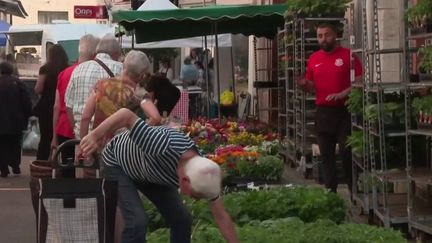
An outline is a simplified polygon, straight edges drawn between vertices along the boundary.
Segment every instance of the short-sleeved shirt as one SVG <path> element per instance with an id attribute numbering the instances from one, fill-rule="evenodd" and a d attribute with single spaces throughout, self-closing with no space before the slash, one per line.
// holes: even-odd
<path id="1" fill-rule="evenodd" d="M 97 127 L 98 125 L 121 108 L 126 108 L 132 102 L 134 98 L 134 94 L 136 83 L 125 81 L 120 78 L 110 78 L 106 79 L 99 80 L 96 84 L 94 89 L 96 101 L 93 128 Z"/>
<path id="2" fill-rule="evenodd" d="M 65 102 L 65 96 L 66 90 L 68 85 L 73 71 L 78 66 L 78 62 L 62 71 L 58 76 L 57 90 L 59 93 L 59 100 L 60 104 L 59 115 L 58 120 L 56 126 L 56 133 L 62 136 L 70 138 L 75 138 L 73 130 L 73 127 L 68 118 L 67 110 Z"/>
<path id="3" fill-rule="evenodd" d="M 55 98 L 55 96 L 59 73 L 64 70 L 68 66 L 58 66 L 46 64 L 39 68 L 39 75 L 45 75 L 45 79 L 42 92 L 40 98 L 35 106 L 33 111 L 37 117 L 52 117 Z"/>
<path id="4" fill-rule="evenodd" d="M 84 107 L 87 100 L 97 81 L 101 79 L 110 77 L 107 71 L 94 60 L 90 60 L 82 63 L 77 66 L 73 72 L 66 92 L 65 99 L 66 106 L 71 109 L 72 109 L 75 123 L 74 128 L 75 135 L 78 139 L 80 132 L 80 123 Z M 112 71 L 115 76 L 121 74 L 123 67 L 122 62 L 114 61 L 108 54 L 100 53 L 95 56 L 100 60 Z"/>
<path id="5" fill-rule="evenodd" d="M 195 149 L 199 153 L 198 149 L 192 140 L 184 134 L 176 130 L 167 127 L 157 126 L 150 126 L 139 118 L 130 131 L 126 131 L 114 137 L 105 148 L 102 154 L 104 162 L 106 166 L 119 166 L 129 177 L 138 182 L 146 182 L 170 186 L 178 187 L 178 180 L 177 169 L 180 157 L 186 152 L 191 149 Z"/>
<path id="6" fill-rule="evenodd" d="M 347 48 L 339 47 L 337 49 L 330 53 L 320 50 L 312 54 L 308 62 L 306 77 L 307 80 L 311 80 L 315 82 L 316 98 L 316 105 L 321 106 L 333 106 L 340 107 L 345 105 L 346 100 L 327 101 L 326 97 L 331 94 L 338 93 L 350 87 L 351 85 L 351 55 L 354 59 L 354 70 L 356 78 L 362 74 L 362 66 L 360 61 L 357 56 L 351 54 L 351 50 Z"/>

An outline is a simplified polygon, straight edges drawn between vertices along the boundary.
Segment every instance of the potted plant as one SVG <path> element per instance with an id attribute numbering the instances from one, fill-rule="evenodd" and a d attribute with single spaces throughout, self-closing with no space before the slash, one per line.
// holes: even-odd
<path id="1" fill-rule="evenodd" d="M 406 14 L 406 18 L 411 28 L 411 34 L 419 34 L 427 32 L 432 32 L 432 11 L 431 13 L 432 5 L 432 0 L 421 0 L 415 5 L 414 5 L 407 9 Z"/>
<path id="2" fill-rule="evenodd" d="M 347 107 L 348 111 L 353 115 L 353 121 L 357 124 L 362 124 L 363 101 L 363 94 L 362 89 L 358 88 L 353 88 L 350 94 L 349 95 Z"/>
<path id="3" fill-rule="evenodd" d="M 344 17 L 346 10 L 348 6 L 347 4 L 351 2 L 351 0 L 287 0 L 288 6 L 287 16 L 310 17 Z"/>
<path id="4" fill-rule="evenodd" d="M 432 128 L 432 95 L 428 95 L 428 96 L 414 98 L 413 102 L 412 103 L 413 111 L 416 116 L 417 119 L 416 119 L 418 127 L 421 128 L 428 129 Z"/>
<path id="5" fill-rule="evenodd" d="M 419 48 L 418 53 L 421 57 L 421 59 L 420 68 L 423 73 L 431 73 L 432 71 L 432 45 L 426 45 Z"/>

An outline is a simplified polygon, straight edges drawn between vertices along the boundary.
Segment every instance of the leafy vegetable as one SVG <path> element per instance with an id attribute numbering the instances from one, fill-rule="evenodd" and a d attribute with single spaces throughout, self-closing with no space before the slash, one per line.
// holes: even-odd
<path id="1" fill-rule="evenodd" d="M 312 222 L 321 219 L 328 219 L 338 223 L 342 222 L 345 218 L 346 212 L 346 205 L 344 200 L 338 195 L 317 187 L 302 186 L 291 188 L 278 188 L 267 190 L 230 193 L 224 196 L 224 203 L 233 220 L 239 225 L 243 225 L 253 220 L 257 220 L 262 221 L 272 219 L 291 217 L 297 217 L 306 222 Z M 185 203 L 192 213 L 194 217 L 194 223 L 195 225 L 198 221 L 204 224 L 215 224 L 209 207 L 207 202 L 202 200 L 194 202 L 190 199 L 185 199 Z M 145 200 L 144 204 L 149 218 L 149 232 L 153 231 L 161 227 L 167 227 L 162 218 L 154 206 Z"/>
<path id="2" fill-rule="evenodd" d="M 274 243 L 308 243 L 312 242 L 317 243 L 363 243 L 367 242 L 382 243 L 392 242 L 393 243 L 403 243 L 407 242 L 402 236 L 400 232 L 391 229 L 378 227 L 364 224 L 344 224 L 338 225 L 329 220 L 319 220 L 313 223 L 304 223 L 297 218 L 283 218 L 283 219 L 260 221 L 253 221 L 248 224 L 238 228 L 239 236 L 241 242 L 250 243 L 261 243 L 265 242 Z M 214 226 L 202 225 L 197 230 L 192 239 L 194 243 L 220 243 L 225 242 L 218 229 Z M 166 243 L 168 239 L 168 231 L 164 229 L 149 234 L 148 243 Z"/>

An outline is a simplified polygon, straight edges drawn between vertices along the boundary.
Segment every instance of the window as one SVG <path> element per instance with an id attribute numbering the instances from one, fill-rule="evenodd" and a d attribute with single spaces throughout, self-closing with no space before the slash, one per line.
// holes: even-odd
<path id="1" fill-rule="evenodd" d="M 75 63 L 78 59 L 79 54 L 78 52 L 79 40 L 68 40 L 66 41 L 59 41 L 59 43 L 64 49 L 67 54 L 69 62 L 69 64 L 71 64 Z"/>
<path id="2" fill-rule="evenodd" d="M 69 20 L 68 17 L 68 12 L 66 11 L 38 11 L 38 23 L 41 24 L 47 24 L 52 23 L 53 20 Z"/>

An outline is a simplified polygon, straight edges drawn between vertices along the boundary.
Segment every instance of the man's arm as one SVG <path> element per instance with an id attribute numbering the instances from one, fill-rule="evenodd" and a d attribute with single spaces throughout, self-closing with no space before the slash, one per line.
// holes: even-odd
<path id="1" fill-rule="evenodd" d="M 131 111 L 125 108 L 122 108 L 106 119 L 95 129 L 82 139 L 80 143 L 80 148 L 83 156 L 87 157 L 97 150 L 100 142 L 104 135 L 105 134 L 113 134 L 117 130 L 125 127 L 130 130 L 133 126 L 135 122 L 139 119 L 137 115 Z"/>
<path id="2" fill-rule="evenodd" d="M 73 129 L 75 127 L 75 123 L 73 113 L 73 109 L 69 107 L 65 107 L 67 108 L 67 116 L 70 123 Z"/>
<path id="3" fill-rule="evenodd" d="M 95 112 L 96 101 L 96 97 L 95 92 L 92 92 L 88 99 L 87 99 L 83 112 L 80 124 L 80 138 L 82 138 L 88 134 L 90 122 Z"/>
<path id="4" fill-rule="evenodd" d="M 351 86 L 346 89 L 342 91 L 339 93 L 331 94 L 326 97 L 327 102 L 328 101 L 335 100 L 345 99 L 350 93 L 352 89 L 352 87 Z M 361 82 L 362 84 L 362 76 L 358 76 L 356 77 L 355 78 L 354 83 L 360 84 Z"/>
<path id="5" fill-rule="evenodd" d="M 297 81 L 297 85 L 299 85 L 301 89 L 305 91 L 306 92 L 313 92 L 315 89 L 315 82 L 311 80 L 309 80 L 305 78 L 302 78 Z"/>
<path id="6" fill-rule="evenodd" d="M 73 72 L 70 79 L 69 83 L 66 89 L 64 100 L 67 109 L 67 113 L 68 119 L 72 127 L 75 128 L 75 122 L 73 114 L 73 104 L 74 100 L 75 80 L 74 72 Z M 75 134 L 76 138 L 79 134 Z"/>
<path id="7" fill-rule="evenodd" d="M 215 220 L 219 227 L 219 228 L 225 239 L 228 243 L 238 243 L 240 242 L 236 231 L 235 226 L 230 216 L 226 211 L 223 203 L 223 199 L 220 197 L 215 201 L 210 203 L 211 210 Z"/>
<path id="8" fill-rule="evenodd" d="M 139 117 L 134 113 L 128 109 L 122 108 L 106 119 L 95 129 L 82 139 L 80 146 L 84 156 L 88 156 L 94 152 L 98 147 L 101 140 L 105 134 L 112 134 L 116 131 L 121 128 L 126 128 L 130 131 Z M 144 99 L 141 103 L 141 107 L 146 115 L 149 117 L 148 125 L 155 125 L 160 124 L 161 118 L 160 114 L 155 106 L 151 101 Z"/>

